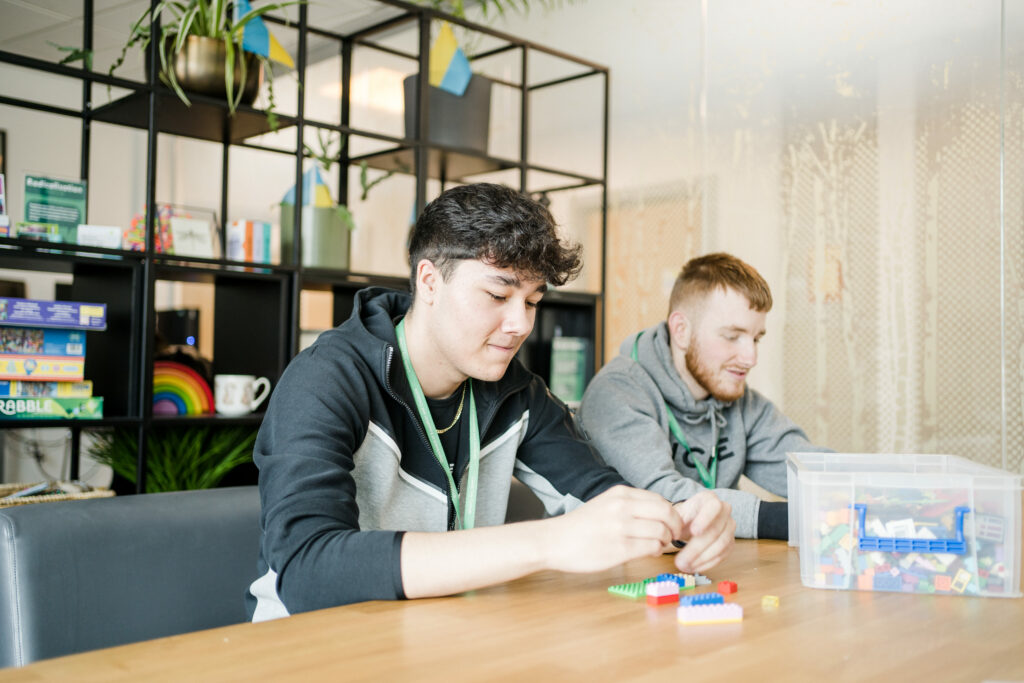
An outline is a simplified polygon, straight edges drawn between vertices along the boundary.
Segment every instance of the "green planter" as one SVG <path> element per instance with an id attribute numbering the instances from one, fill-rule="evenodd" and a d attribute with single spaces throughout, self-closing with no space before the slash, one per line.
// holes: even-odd
<path id="1" fill-rule="evenodd" d="M 334 207 L 303 206 L 301 219 L 302 227 L 302 265 L 308 267 L 348 270 L 350 265 L 350 249 L 351 233 Z M 294 242 L 294 204 L 281 203 L 281 246 L 282 264 L 293 264 Z"/>

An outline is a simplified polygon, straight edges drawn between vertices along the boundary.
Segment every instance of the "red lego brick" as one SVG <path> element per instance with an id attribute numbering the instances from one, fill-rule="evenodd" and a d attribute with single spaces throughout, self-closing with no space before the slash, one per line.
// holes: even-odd
<path id="1" fill-rule="evenodd" d="M 679 596 L 678 592 L 673 595 L 672 594 L 659 596 L 653 595 L 647 595 L 646 598 L 647 605 L 652 606 L 658 606 L 666 604 L 675 603 L 679 603 Z"/>
<path id="2" fill-rule="evenodd" d="M 718 585 L 718 592 L 723 595 L 731 594 L 737 592 L 738 588 L 736 583 L 731 581 L 721 581 Z"/>

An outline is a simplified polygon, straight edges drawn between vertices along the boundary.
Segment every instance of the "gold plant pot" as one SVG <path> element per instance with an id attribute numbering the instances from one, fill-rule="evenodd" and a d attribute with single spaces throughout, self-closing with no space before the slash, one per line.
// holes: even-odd
<path id="1" fill-rule="evenodd" d="M 173 54 L 173 40 L 169 39 L 165 47 L 174 70 L 175 77 L 183 90 L 226 100 L 225 68 L 226 56 L 224 41 L 218 39 L 198 36 L 189 36 L 180 52 Z M 246 68 L 246 80 L 240 103 L 250 106 L 255 100 L 262 82 L 263 73 L 261 60 L 254 54 L 235 49 L 234 86 L 236 93 L 242 78 L 242 68 L 238 56 L 244 53 Z"/>

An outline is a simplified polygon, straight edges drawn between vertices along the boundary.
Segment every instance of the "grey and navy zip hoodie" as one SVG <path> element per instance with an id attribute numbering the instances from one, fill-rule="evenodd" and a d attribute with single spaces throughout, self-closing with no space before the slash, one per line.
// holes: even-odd
<path id="1" fill-rule="evenodd" d="M 580 423 L 605 462 L 613 467 L 633 486 L 648 489 L 674 501 L 687 498 L 704 489 L 691 457 L 708 467 L 712 449 L 717 447 L 718 461 L 715 494 L 731 504 L 738 538 L 787 538 L 788 530 L 786 503 L 765 503 L 751 493 L 735 490 L 741 474 L 773 493 L 784 496 L 787 492 L 786 452 L 829 450 L 811 445 L 803 431 L 777 409 L 769 400 L 748 386 L 740 399 L 728 403 L 712 398 L 696 401 L 673 365 L 666 322 L 662 322 L 642 332 L 637 347 L 637 361 L 631 360 L 636 335 L 629 336 L 621 345 L 620 354 L 599 371 L 586 390 L 579 411 Z M 671 408 L 691 448 L 692 455 L 670 434 L 667 410 Z"/>
<path id="2" fill-rule="evenodd" d="M 337 328 L 324 333 L 290 363 L 273 393 L 255 445 L 254 460 L 259 469 L 262 533 L 257 578 L 246 595 L 250 618 L 260 621 L 304 611 L 368 600 L 404 598 L 399 554 L 404 531 L 444 531 L 454 529 L 455 517 L 446 474 L 432 452 L 417 414 L 396 343 L 394 325 L 411 305 L 410 295 L 377 287 L 358 291 L 351 318 Z M 540 497 L 550 515 L 563 513 L 615 485 L 625 483 L 615 471 L 600 464 L 564 404 L 553 398 L 542 380 L 514 360 L 498 382 L 473 381 L 481 438 L 476 527 L 503 524 L 513 475 Z M 462 493 L 469 452 L 459 452 L 453 473 Z M 460 425 L 468 430 L 468 410 Z"/>

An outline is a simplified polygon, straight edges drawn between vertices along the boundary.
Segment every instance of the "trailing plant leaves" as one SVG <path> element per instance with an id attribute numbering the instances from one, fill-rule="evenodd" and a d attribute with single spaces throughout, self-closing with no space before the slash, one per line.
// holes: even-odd
<path id="1" fill-rule="evenodd" d="M 366 201 L 370 190 L 378 184 L 386 180 L 396 173 L 398 169 L 391 169 L 382 175 L 371 181 L 369 180 L 368 171 L 369 166 L 367 161 L 363 160 L 360 164 L 360 182 L 362 190 L 361 195 L 361 201 Z"/>
<path id="2" fill-rule="evenodd" d="M 63 46 L 51 41 L 47 41 L 51 46 L 55 47 L 59 51 L 68 53 L 64 58 L 60 60 L 59 64 L 68 64 L 79 60 L 83 61 L 83 68 L 87 70 L 92 70 L 93 51 L 72 46 Z"/>
<path id="3" fill-rule="evenodd" d="M 213 488 L 234 468 L 251 460 L 257 429 L 250 427 L 208 427 L 173 428 L 151 432 L 146 438 L 146 493 Z M 95 461 L 108 465 L 120 476 L 135 484 L 136 478 L 137 434 L 134 430 L 115 429 L 110 431 L 94 432 L 89 454 Z"/>

